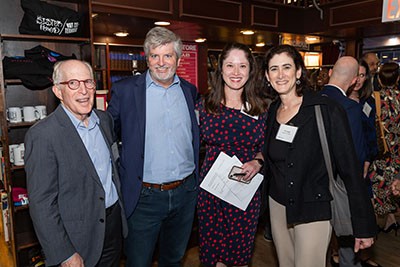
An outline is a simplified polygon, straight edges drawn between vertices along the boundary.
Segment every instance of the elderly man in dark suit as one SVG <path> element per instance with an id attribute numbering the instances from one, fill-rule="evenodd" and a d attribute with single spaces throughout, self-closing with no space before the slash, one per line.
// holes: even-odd
<path id="1" fill-rule="evenodd" d="M 28 191 L 30 203 L 30 212 L 37 235 L 44 252 L 47 266 L 57 265 L 66 266 L 119 266 L 123 238 L 128 232 L 121 198 L 119 177 L 116 167 L 118 152 L 113 133 L 112 119 L 106 112 L 92 109 L 96 86 L 94 81 L 92 68 L 88 63 L 77 60 L 68 60 L 55 63 L 53 77 L 53 92 L 62 102 L 52 114 L 29 129 L 25 139 L 25 157 Z"/>
<path id="2" fill-rule="evenodd" d="M 174 33 L 163 27 L 155 27 L 148 32 L 144 45 L 149 70 L 141 75 L 128 78 L 113 85 L 111 100 L 107 110 L 114 117 L 116 132 L 121 135 L 122 145 L 120 173 L 129 231 L 128 237 L 125 241 L 126 265 L 130 267 L 150 267 L 156 244 L 158 239 L 158 267 L 171 267 L 180 266 L 180 262 L 184 255 L 191 231 L 197 195 L 198 183 L 199 145 L 199 130 L 195 112 L 195 103 L 198 96 L 196 87 L 183 79 L 179 78 L 176 73 L 182 51 L 182 41 Z"/>
<path id="3" fill-rule="evenodd" d="M 349 122 L 353 141 L 360 164 L 359 165 L 360 171 L 363 168 L 366 157 L 366 146 L 362 123 L 362 110 L 359 104 L 345 95 L 348 89 L 356 83 L 358 76 L 358 63 L 356 59 L 350 56 L 345 56 L 338 59 L 330 73 L 330 78 L 328 83 L 321 92 L 322 95 L 326 95 L 336 101 L 345 109 Z M 357 259 L 353 250 L 353 247 L 357 246 L 360 241 L 360 239 L 349 236 L 338 236 L 339 250 L 339 263 L 340 267 L 361 267 L 361 263 L 359 259 Z"/>

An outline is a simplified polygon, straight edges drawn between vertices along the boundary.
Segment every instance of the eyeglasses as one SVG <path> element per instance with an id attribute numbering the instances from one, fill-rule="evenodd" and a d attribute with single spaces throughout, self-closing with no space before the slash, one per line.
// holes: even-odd
<path id="1" fill-rule="evenodd" d="M 65 85 L 66 84 L 71 90 L 75 90 L 79 89 L 81 81 L 82 82 L 83 82 L 86 88 L 89 89 L 95 89 L 96 85 L 96 83 L 95 81 L 91 79 L 81 80 L 76 79 L 72 79 L 67 81 L 57 83 Z"/>

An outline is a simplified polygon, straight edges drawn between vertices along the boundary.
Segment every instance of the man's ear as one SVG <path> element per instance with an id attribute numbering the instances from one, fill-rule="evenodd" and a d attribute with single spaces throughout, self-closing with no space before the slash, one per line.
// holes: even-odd
<path id="1" fill-rule="evenodd" d="M 57 85 L 53 85 L 52 90 L 55 95 L 59 100 L 63 100 L 63 96 L 62 95 L 60 87 L 59 89 Z"/>
<path id="2" fill-rule="evenodd" d="M 180 65 L 181 58 L 179 58 L 177 62 L 177 67 L 181 66 Z"/>

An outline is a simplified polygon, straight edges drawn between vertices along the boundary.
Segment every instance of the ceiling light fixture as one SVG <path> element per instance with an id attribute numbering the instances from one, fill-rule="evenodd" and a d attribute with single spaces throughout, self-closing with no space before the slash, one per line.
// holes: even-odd
<path id="1" fill-rule="evenodd" d="M 118 31 L 120 32 L 115 32 L 114 35 L 118 37 L 126 37 L 130 34 L 128 32 L 124 31 Z"/>
<path id="2" fill-rule="evenodd" d="M 252 30 L 242 30 L 240 33 L 244 35 L 253 35 L 255 32 Z"/>
<path id="3" fill-rule="evenodd" d="M 306 39 L 306 41 L 312 42 L 313 41 L 317 41 L 320 39 L 317 37 L 307 36 Z"/>
<path id="4" fill-rule="evenodd" d="M 199 38 L 195 39 L 195 42 L 200 43 L 202 43 L 206 41 L 208 39 L 204 38 Z"/>
<path id="5" fill-rule="evenodd" d="M 387 40 L 387 45 L 392 45 L 390 46 L 395 45 L 399 45 L 400 43 L 400 41 L 398 37 L 392 37 Z"/>
<path id="6" fill-rule="evenodd" d="M 264 47 L 265 45 L 265 43 L 264 42 L 260 42 L 256 44 L 256 47 Z"/>
<path id="7" fill-rule="evenodd" d="M 167 21 L 157 21 L 153 23 L 156 25 L 159 26 L 169 26 L 171 23 Z"/>

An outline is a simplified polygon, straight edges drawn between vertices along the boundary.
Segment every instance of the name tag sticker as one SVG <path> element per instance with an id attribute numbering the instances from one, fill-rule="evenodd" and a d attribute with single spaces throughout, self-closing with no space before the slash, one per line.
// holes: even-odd
<path id="1" fill-rule="evenodd" d="M 240 112 L 245 115 L 256 120 L 258 120 L 259 116 L 257 115 L 253 116 L 249 114 L 244 111 L 244 107 L 242 104 L 241 110 Z M 250 107 L 250 105 L 247 101 L 246 104 L 247 109 L 251 108 Z"/>
<path id="2" fill-rule="evenodd" d="M 281 124 L 279 128 L 278 132 L 276 136 L 276 139 L 282 141 L 290 143 L 292 143 L 296 134 L 298 127 L 294 126 L 287 125 L 285 124 Z"/>
<path id="3" fill-rule="evenodd" d="M 197 122 L 198 125 L 200 125 L 200 119 L 199 115 L 200 117 L 199 110 L 196 109 L 194 110 Z"/>
<path id="4" fill-rule="evenodd" d="M 370 105 L 367 103 L 366 102 L 363 106 L 363 111 L 366 116 L 369 117 L 370 113 L 372 109 Z"/>

